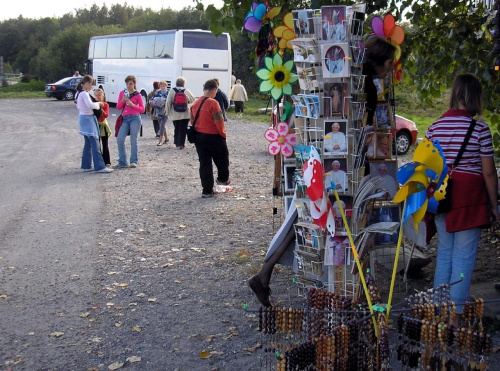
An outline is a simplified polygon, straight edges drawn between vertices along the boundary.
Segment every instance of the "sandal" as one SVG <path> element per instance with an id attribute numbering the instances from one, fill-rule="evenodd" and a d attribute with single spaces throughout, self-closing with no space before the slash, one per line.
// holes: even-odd
<path id="1" fill-rule="evenodd" d="M 269 300 L 270 292 L 270 288 L 265 288 L 262 284 L 259 277 L 257 275 L 252 277 L 252 278 L 248 280 L 248 284 L 250 288 L 254 293 L 261 304 L 265 307 L 270 307 L 272 306 Z"/>

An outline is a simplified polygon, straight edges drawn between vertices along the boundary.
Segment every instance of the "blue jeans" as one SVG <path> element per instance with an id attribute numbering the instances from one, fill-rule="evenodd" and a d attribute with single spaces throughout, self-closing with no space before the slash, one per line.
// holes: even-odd
<path id="1" fill-rule="evenodd" d="M 101 170 L 106 167 L 101 153 L 99 149 L 99 145 L 98 141 L 95 137 L 89 136 L 84 136 L 84 144 L 82 156 L 81 167 L 83 169 L 92 169 L 92 161 L 94 164 L 94 170 L 96 171 Z"/>
<path id="2" fill-rule="evenodd" d="M 456 308 L 456 312 L 460 314 L 463 310 L 463 303 L 469 299 L 470 285 L 475 262 L 478 245 L 481 233 L 481 228 L 475 228 L 463 231 L 452 233 L 446 232 L 446 214 L 439 214 L 435 216 L 435 221 L 438 237 L 438 250 L 435 275 L 434 280 L 434 289 L 442 284 L 455 282 L 460 280 L 462 272 L 464 276 L 461 282 L 451 286 L 451 300 L 457 304 Z"/>
<path id="3" fill-rule="evenodd" d="M 127 154 L 125 144 L 125 139 L 130 131 L 130 147 L 131 145 L 130 163 L 138 164 L 138 138 L 142 122 L 140 115 L 128 115 L 123 117 L 123 122 L 118 134 L 117 139 L 118 150 L 119 160 L 119 165 L 127 166 Z"/>

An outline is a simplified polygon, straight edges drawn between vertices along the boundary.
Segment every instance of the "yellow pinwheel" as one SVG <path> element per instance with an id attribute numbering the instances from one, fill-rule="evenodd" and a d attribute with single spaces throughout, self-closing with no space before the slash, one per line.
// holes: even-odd
<path id="1" fill-rule="evenodd" d="M 408 163 L 399 168 L 397 174 L 398 181 L 402 186 L 393 198 L 393 202 L 399 203 L 406 200 L 406 206 L 403 218 L 403 224 L 411 214 L 413 221 L 413 225 L 418 232 L 418 225 L 427 211 L 436 213 L 438 201 L 444 199 L 446 186 L 448 177 L 448 168 L 439 141 L 429 141 L 426 137 L 417 147 L 413 158 L 413 162 Z"/>

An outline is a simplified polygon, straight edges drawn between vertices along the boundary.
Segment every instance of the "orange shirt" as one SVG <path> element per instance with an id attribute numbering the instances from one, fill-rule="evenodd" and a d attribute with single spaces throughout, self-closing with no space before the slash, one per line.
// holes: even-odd
<path id="1" fill-rule="evenodd" d="M 217 134 L 226 139 L 226 131 L 223 116 L 218 102 L 214 99 L 203 96 L 196 100 L 190 108 L 191 116 L 191 124 L 192 124 L 202 101 L 206 99 L 202 107 L 195 125 L 195 130 L 198 132 L 208 134 Z"/>

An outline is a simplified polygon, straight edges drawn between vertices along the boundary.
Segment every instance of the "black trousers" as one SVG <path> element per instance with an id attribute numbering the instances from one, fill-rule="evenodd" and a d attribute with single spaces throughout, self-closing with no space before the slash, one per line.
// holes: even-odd
<path id="1" fill-rule="evenodd" d="M 152 120 L 153 122 L 155 134 L 158 133 L 159 127 L 159 121 L 157 120 Z M 160 135 L 156 135 L 157 137 Z"/>
<path id="2" fill-rule="evenodd" d="M 175 120 L 173 121 L 174 129 L 174 145 L 177 147 L 184 147 L 185 145 L 187 129 L 189 121 L 189 119 L 183 119 L 181 120 Z"/>
<path id="3" fill-rule="evenodd" d="M 106 134 L 105 136 L 101 136 L 102 152 L 102 154 L 104 162 L 106 165 L 111 164 L 110 158 L 110 154 L 108 144 L 108 137 Z"/>
<path id="4" fill-rule="evenodd" d="M 218 173 L 217 179 L 222 182 L 229 180 L 229 155 L 226 140 L 217 134 L 206 134 L 198 132 L 196 142 L 195 144 L 199 159 L 200 166 L 199 171 L 202 186 L 203 190 L 202 193 L 209 194 L 213 192 L 214 186 L 214 179 L 212 161 L 214 162 Z"/>

